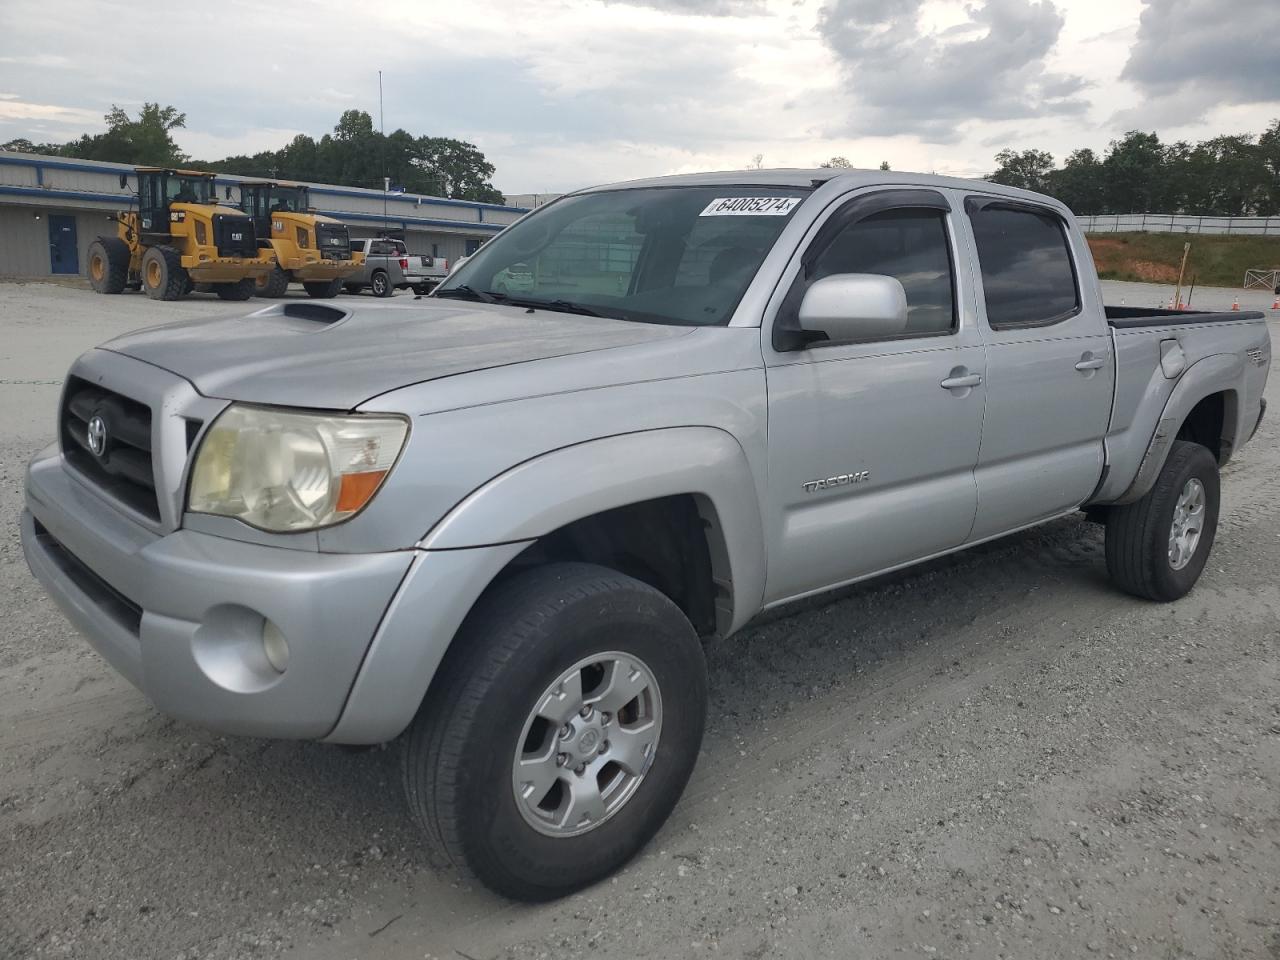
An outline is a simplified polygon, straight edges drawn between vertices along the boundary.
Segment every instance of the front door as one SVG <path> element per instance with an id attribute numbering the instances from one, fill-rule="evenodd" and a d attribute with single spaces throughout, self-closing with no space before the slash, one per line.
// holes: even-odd
<path id="1" fill-rule="evenodd" d="M 1088 498 L 1100 480 L 1114 388 L 1114 368 L 1110 338 L 1098 304 L 1087 310 L 1074 265 L 1075 257 L 1088 257 L 1087 249 L 1072 251 L 1067 224 L 1050 208 L 992 198 L 968 198 L 966 206 L 981 276 L 984 334 L 987 344 L 987 408 L 977 472 L 978 510 L 971 539 L 988 538 L 1073 509 Z"/>
<path id="2" fill-rule="evenodd" d="M 826 275 L 851 273 L 888 275 L 900 281 L 907 296 L 908 317 L 905 331 L 871 341 L 787 349 L 765 329 L 769 478 L 767 602 L 777 602 L 895 567 L 961 545 L 969 534 L 976 504 L 974 473 L 983 419 L 985 358 L 968 277 L 954 270 L 957 254 L 950 201 L 934 190 L 864 192 L 836 209 L 817 230 L 805 253 L 792 264 L 781 288 L 787 291 L 773 322 L 784 327 L 807 286 Z"/>
<path id="3" fill-rule="evenodd" d="M 51 273 L 56 274 L 70 274 L 74 275 L 79 273 L 77 232 L 75 216 L 51 215 L 48 220 L 49 240 L 51 263 Z"/>

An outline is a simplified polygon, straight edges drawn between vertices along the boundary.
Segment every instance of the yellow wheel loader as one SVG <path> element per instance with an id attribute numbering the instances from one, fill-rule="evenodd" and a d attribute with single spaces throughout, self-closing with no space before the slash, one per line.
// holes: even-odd
<path id="1" fill-rule="evenodd" d="M 315 213 L 310 206 L 309 188 L 305 185 L 270 181 L 246 181 L 241 183 L 241 206 L 253 220 L 259 243 L 274 259 L 272 270 L 257 281 L 256 294 L 263 297 L 281 297 L 291 282 L 300 282 L 309 297 L 328 298 L 335 296 L 341 288 L 343 279 L 359 271 L 364 259 L 363 252 L 352 252 L 347 227 L 338 220 Z"/>
<path id="2" fill-rule="evenodd" d="M 89 245 L 89 279 L 95 292 L 116 295 L 128 287 L 143 290 L 151 299 L 176 300 L 191 291 L 195 284 L 205 284 L 223 300 L 246 300 L 254 294 L 258 279 L 270 273 L 275 260 L 258 247 L 253 222 L 243 211 L 217 201 L 213 174 L 186 170 L 138 167 L 135 171 L 138 183 L 138 208 L 117 213 L 117 237 L 100 236 Z M 127 174 L 120 175 L 121 187 L 127 186 Z"/>

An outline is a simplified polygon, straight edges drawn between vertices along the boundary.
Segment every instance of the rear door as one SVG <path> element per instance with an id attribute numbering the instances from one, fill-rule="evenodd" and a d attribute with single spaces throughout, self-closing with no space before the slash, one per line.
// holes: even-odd
<path id="1" fill-rule="evenodd" d="M 865 191 L 838 205 L 815 225 L 806 246 L 789 267 L 771 306 L 773 328 L 784 328 L 808 285 L 825 276 L 844 273 L 882 274 L 899 279 L 907 296 L 908 323 L 906 332 L 866 342 L 789 346 L 765 328 L 769 473 L 767 602 L 791 598 L 960 546 L 970 531 L 976 504 L 974 477 L 983 411 L 984 348 L 977 327 L 972 290 L 966 272 L 958 270 L 953 211 L 947 198 L 936 190 Z"/>
<path id="2" fill-rule="evenodd" d="M 1086 310 L 1075 258 L 1089 254 L 1072 248 L 1073 231 L 1052 207 L 992 197 L 969 197 L 964 202 L 979 271 L 981 324 L 987 347 L 986 413 L 977 468 L 978 509 L 971 540 L 985 539 L 1070 510 L 1088 499 L 1102 475 L 1105 436 L 1114 393 L 1114 364 L 1106 322 L 1097 310 Z"/>

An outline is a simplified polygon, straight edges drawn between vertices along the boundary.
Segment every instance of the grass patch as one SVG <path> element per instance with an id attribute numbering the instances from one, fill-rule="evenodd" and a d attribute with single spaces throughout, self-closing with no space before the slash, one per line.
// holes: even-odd
<path id="1" fill-rule="evenodd" d="M 1099 276 L 1106 279 L 1174 284 L 1177 280 L 1184 242 L 1192 243 L 1183 284 L 1194 282 L 1204 286 L 1241 287 L 1246 270 L 1251 268 L 1270 269 L 1280 268 L 1280 237 L 1208 235 L 1130 232 L 1089 234 L 1087 238 Z"/>

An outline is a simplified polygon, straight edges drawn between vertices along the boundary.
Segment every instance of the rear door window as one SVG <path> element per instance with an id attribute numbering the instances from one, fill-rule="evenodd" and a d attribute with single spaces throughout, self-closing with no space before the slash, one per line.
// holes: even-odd
<path id="1" fill-rule="evenodd" d="M 1074 316 L 1080 309 L 1080 296 L 1063 220 L 1048 211 L 1041 212 L 993 205 L 969 210 L 980 266 L 989 326 L 994 330 L 1054 324 Z"/>

